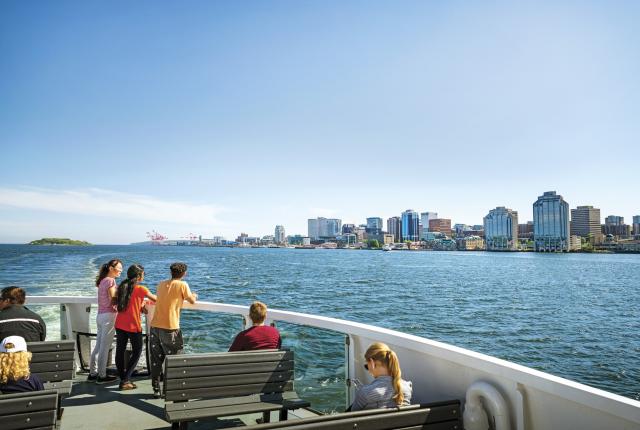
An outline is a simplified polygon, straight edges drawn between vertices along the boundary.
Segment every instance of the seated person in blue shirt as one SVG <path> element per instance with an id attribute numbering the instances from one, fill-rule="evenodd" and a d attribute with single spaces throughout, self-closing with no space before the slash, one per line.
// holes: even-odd
<path id="1" fill-rule="evenodd" d="M 367 350 L 365 354 L 365 369 L 375 378 L 373 382 L 369 384 L 357 386 L 354 401 L 349 410 L 355 411 L 365 409 L 386 408 L 409 405 L 412 393 L 412 383 L 401 378 L 401 371 L 397 355 L 386 344 L 377 342 L 371 345 Z"/>
<path id="2" fill-rule="evenodd" d="M 9 336 L 2 340 L 0 344 L 0 392 L 4 394 L 44 390 L 43 384 L 37 375 L 30 373 L 29 363 L 33 354 L 27 351 L 27 347 L 25 339 L 19 336 Z"/>

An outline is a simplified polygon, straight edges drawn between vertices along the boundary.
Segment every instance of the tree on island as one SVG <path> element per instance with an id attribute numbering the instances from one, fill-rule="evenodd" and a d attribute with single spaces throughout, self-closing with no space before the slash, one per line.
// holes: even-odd
<path id="1" fill-rule="evenodd" d="M 33 241 L 28 244 L 31 245 L 57 245 L 80 246 L 88 246 L 92 244 L 85 241 L 76 240 L 72 240 L 68 238 L 41 238 L 43 239 Z"/>
<path id="2" fill-rule="evenodd" d="M 376 239 L 371 239 L 367 241 L 367 246 L 372 249 L 378 249 L 380 248 L 380 244 L 378 240 Z"/>

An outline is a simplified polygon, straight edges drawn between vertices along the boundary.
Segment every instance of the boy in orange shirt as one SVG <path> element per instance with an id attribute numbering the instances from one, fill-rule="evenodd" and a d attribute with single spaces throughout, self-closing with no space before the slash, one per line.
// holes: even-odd
<path id="1" fill-rule="evenodd" d="M 191 292 L 187 283 L 183 279 L 187 271 L 187 265 L 183 263 L 173 263 L 170 267 L 172 278 L 161 282 L 157 287 L 157 299 L 150 332 L 150 367 L 153 389 L 156 396 L 160 396 L 160 383 L 163 378 L 163 365 L 166 355 L 181 354 L 183 349 L 183 339 L 180 327 L 180 314 L 184 300 L 194 305 L 197 299 L 197 294 Z"/>

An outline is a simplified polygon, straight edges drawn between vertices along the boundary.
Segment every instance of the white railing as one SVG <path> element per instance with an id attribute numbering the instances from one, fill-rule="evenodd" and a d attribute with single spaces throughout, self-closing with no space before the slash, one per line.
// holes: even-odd
<path id="1" fill-rule="evenodd" d="M 466 391 L 474 382 L 481 381 L 490 383 L 503 395 L 509 406 L 511 427 L 521 430 L 555 429 L 560 428 L 602 429 L 640 429 L 640 402 L 493 357 L 417 336 L 357 322 L 295 312 L 269 309 L 269 319 L 344 333 L 349 339 L 347 350 L 347 379 L 357 378 L 365 382 L 369 378 L 362 366 L 364 352 L 371 342 L 380 341 L 389 344 L 398 354 L 403 370 L 403 377 L 413 382 L 414 391 L 413 402 L 424 402 L 455 398 L 464 401 Z M 70 339 L 74 331 L 88 331 L 88 305 L 95 304 L 97 299 L 90 297 L 74 297 L 30 296 L 27 302 L 31 304 L 61 304 L 64 309 L 61 315 L 61 332 Z M 203 311 L 245 315 L 249 312 L 246 306 L 207 302 L 202 301 L 193 305 L 185 304 L 185 308 Z"/>

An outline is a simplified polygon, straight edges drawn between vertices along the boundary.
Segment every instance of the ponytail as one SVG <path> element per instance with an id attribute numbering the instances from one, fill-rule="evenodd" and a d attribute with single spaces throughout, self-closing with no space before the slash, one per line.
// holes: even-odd
<path id="1" fill-rule="evenodd" d="M 386 367 L 392 379 L 392 383 L 395 393 L 395 394 L 392 398 L 399 407 L 404 403 L 404 393 L 402 392 L 401 377 L 401 371 L 398 358 L 395 352 L 393 351 L 384 343 L 377 342 L 370 345 L 365 354 L 365 359 L 367 360 L 372 359 L 381 363 Z"/>
<path id="2" fill-rule="evenodd" d="M 390 350 L 387 353 L 387 361 L 388 359 L 387 367 L 392 378 L 392 384 L 394 388 L 395 394 L 393 398 L 398 406 L 402 405 L 404 399 L 404 395 L 402 391 L 401 380 L 401 371 L 398 358 L 394 351 Z"/>
<path id="3" fill-rule="evenodd" d="M 100 268 L 98 275 L 96 276 L 96 280 L 95 284 L 98 288 L 102 280 L 108 276 L 109 271 L 111 268 L 115 268 L 118 264 L 122 264 L 121 260 L 117 259 L 113 259 L 108 262 L 102 265 Z"/>
<path id="4" fill-rule="evenodd" d="M 127 269 L 127 279 L 124 280 L 119 284 L 116 295 L 116 303 L 118 312 L 124 312 L 127 308 L 129 304 L 131 296 L 135 287 L 144 273 L 144 268 L 138 264 L 134 264 Z"/>

